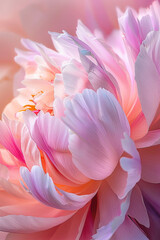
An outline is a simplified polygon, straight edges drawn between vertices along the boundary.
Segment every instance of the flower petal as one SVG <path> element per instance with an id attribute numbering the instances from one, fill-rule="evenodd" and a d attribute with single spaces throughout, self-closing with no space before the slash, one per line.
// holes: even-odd
<path id="1" fill-rule="evenodd" d="M 80 63 L 77 61 L 73 59 L 72 60 L 64 64 L 62 68 L 62 72 L 64 84 L 65 91 L 67 94 L 68 95 L 73 95 L 77 93 L 82 91 L 84 88 L 88 88 L 91 87 L 87 77 L 87 75 L 84 70 Z"/>
<path id="2" fill-rule="evenodd" d="M 20 140 L 21 133 L 23 126 L 20 122 L 13 121 L 8 119 L 4 116 L 3 115 L 4 121 L 0 121 L 0 133 L 1 131 L 0 138 L 0 144 L 4 147 L 9 151 L 17 158 L 22 162 L 24 162 L 24 158 L 21 151 L 20 146 Z"/>
<path id="3" fill-rule="evenodd" d="M 136 185 L 131 194 L 130 205 L 128 212 L 128 215 L 133 218 L 135 219 L 141 224 L 147 227 L 148 229 L 150 226 L 150 224 L 148 215 L 146 207 L 144 203 L 143 196 L 140 189 L 138 185 Z"/>
<path id="4" fill-rule="evenodd" d="M 47 229 L 57 225 L 63 222 L 72 216 L 71 213 L 70 215 L 52 218 L 45 218 L 28 216 L 18 215 L 10 215 L 2 217 L 0 217 L 0 230 L 8 232 L 29 233 L 46 230 Z"/>
<path id="5" fill-rule="evenodd" d="M 110 175 L 114 170 L 123 151 L 121 144 L 121 139 L 125 131 L 129 133 L 129 129 L 128 122 L 126 118 L 124 113 L 119 104 L 112 94 L 107 91 L 103 89 L 99 89 L 96 94 L 93 90 L 84 90 L 82 94 L 77 94 L 73 99 L 66 102 L 66 117 L 63 118 L 63 120 L 69 127 L 74 133 L 70 133 L 69 148 L 73 156 L 73 162 L 82 173 L 87 176 L 93 179 L 100 180 Z"/>
<path id="6" fill-rule="evenodd" d="M 88 79 L 95 90 L 96 90 L 101 87 L 102 88 L 104 88 L 109 91 L 117 97 L 117 92 L 119 89 L 118 85 L 114 77 L 110 73 L 103 69 L 98 65 L 95 65 L 90 59 L 85 56 L 81 50 L 80 51 L 80 55 L 82 63 L 84 67 L 88 73 Z"/>
<path id="7" fill-rule="evenodd" d="M 142 163 L 142 179 L 145 181 L 153 183 L 159 183 L 160 181 L 160 163 L 159 159 L 160 153 L 160 145 L 156 145 L 151 147 L 139 149 L 139 151 Z"/>
<path id="8" fill-rule="evenodd" d="M 139 148 L 144 148 L 149 147 L 154 145 L 158 145 L 160 142 L 160 130 L 158 129 L 152 131 L 148 131 L 148 133 L 142 138 L 136 141 L 136 147 Z"/>
<path id="9" fill-rule="evenodd" d="M 88 204 L 81 209 L 71 218 L 67 221 L 61 225 L 58 226 L 57 229 L 50 240 L 61 239 L 69 240 L 74 239 L 80 239 L 81 235 L 85 222 L 90 204 Z"/>
<path id="10" fill-rule="evenodd" d="M 160 77 L 159 73 L 160 69 L 158 66 L 160 55 L 160 32 L 150 32 L 145 40 L 142 44 L 140 50 L 140 52 L 137 58 L 135 65 L 135 78 L 137 82 L 139 96 L 144 114 L 147 120 L 148 125 L 150 126 L 155 116 L 160 103 L 160 94 L 159 96 L 160 88 Z"/>
<path id="11" fill-rule="evenodd" d="M 130 137 L 126 134 L 124 134 L 124 139 L 122 139 L 122 144 L 124 152 L 128 154 L 130 156 L 128 157 L 123 157 L 120 159 L 120 163 L 115 170 L 111 176 L 107 180 L 109 184 L 113 191 L 117 194 L 120 199 L 125 198 L 128 193 L 136 184 L 140 179 L 141 175 L 141 164 L 140 157 L 134 143 Z"/>
<path id="12" fill-rule="evenodd" d="M 129 194 L 123 203 L 122 201 L 120 213 L 117 214 L 117 216 L 115 216 L 113 220 L 109 222 L 106 226 L 103 226 L 97 230 L 97 232 L 93 237 L 94 240 L 110 240 L 113 235 L 121 224 L 124 222 L 126 213 L 128 209 L 130 201 L 130 196 Z M 113 206 L 112 207 L 113 209 Z"/>
<path id="13" fill-rule="evenodd" d="M 84 206 L 95 194 L 96 193 L 92 193 L 87 195 L 78 195 L 71 193 L 65 192 L 57 187 L 57 190 L 52 180 L 47 173 L 46 175 L 43 170 L 38 166 L 33 166 L 30 173 L 28 169 L 24 167 L 21 168 L 21 175 L 29 190 L 34 197 L 43 203 L 49 206 L 60 209 L 69 210 L 75 210 L 80 208 Z M 58 193 L 59 190 L 61 194 Z"/>
<path id="14" fill-rule="evenodd" d="M 72 161 L 72 157 L 68 149 L 68 138 L 69 136 L 68 129 L 61 120 L 55 117 L 50 115 L 49 113 L 45 114 L 42 111 L 37 115 L 27 110 L 24 114 L 25 121 L 30 131 L 31 135 L 33 139 L 40 149 L 44 151 L 47 155 L 51 161 L 61 174 L 62 174 L 67 178 L 74 182 L 79 183 L 84 183 L 88 181 L 88 177 L 87 179 L 75 166 Z"/>
<path id="15" fill-rule="evenodd" d="M 134 240 L 149 240 L 146 236 L 142 231 L 140 228 L 139 229 L 135 223 L 134 225 L 134 222 L 128 217 L 126 217 L 125 221 L 123 223 L 119 228 L 111 239 L 112 240 L 117 240 L 115 239 L 122 240 L 129 240 L 127 239 Z"/>

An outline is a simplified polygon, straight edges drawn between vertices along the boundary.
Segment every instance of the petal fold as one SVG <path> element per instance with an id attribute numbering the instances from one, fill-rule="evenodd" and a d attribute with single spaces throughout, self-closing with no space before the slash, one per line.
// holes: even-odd
<path id="1" fill-rule="evenodd" d="M 93 179 L 98 180 L 104 179 L 112 173 L 116 166 L 123 151 L 121 143 L 121 139 L 123 138 L 123 132 L 127 132 L 129 135 L 129 127 L 128 122 L 124 113 L 121 107 L 115 97 L 111 93 L 106 90 L 102 89 L 98 89 L 96 94 L 93 90 L 89 90 L 85 89 L 82 94 L 78 94 L 71 100 L 66 101 L 65 104 L 66 109 L 64 118 L 62 118 L 64 122 L 73 132 L 70 133 L 69 142 L 69 148 L 71 152 L 73 157 L 73 161 L 77 168 L 86 176 Z"/>
<path id="2" fill-rule="evenodd" d="M 76 210 L 83 207 L 87 202 L 89 202 L 96 193 L 97 192 L 86 195 L 77 195 L 72 193 L 66 192 L 56 187 L 51 179 L 48 174 L 45 174 L 41 167 L 37 166 L 33 166 L 35 167 L 32 167 L 31 172 L 26 168 L 25 167 L 21 167 L 20 172 L 21 170 L 21 175 L 31 194 L 37 199 L 41 202 L 47 205 L 58 209 L 71 210 Z"/>

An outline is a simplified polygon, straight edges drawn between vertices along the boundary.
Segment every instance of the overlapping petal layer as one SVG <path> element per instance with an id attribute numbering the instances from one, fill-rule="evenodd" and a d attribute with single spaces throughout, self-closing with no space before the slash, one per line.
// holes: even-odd
<path id="1" fill-rule="evenodd" d="M 5 109 L 3 119 L 0 123 L 0 198 L 0 231 L 9 233 L 7 235 L 2 233 L 2 237 L 8 239 L 61 239 L 76 240 L 130 239 L 158 240 L 159 204 L 159 171 L 160 167 L 159 154 L 160 135 L 159 66 L 159 55 L 160 51 L 159 36 L 159 5 L 156 1 L 147 11 L 141 10 L 139 14 L 129 8 L 124 14 L 119 11 L 119 18 L 120 30 L 106 39 L 99 31 L 92 32 L 79 20 L 75 37 L 64 31 L 62 34 L 56 33 L 50 33 L 56 51 L 25 38 L 21 41 L 26 50 L 17 50 L 16 62 L 24 69 L 17 75 L 17 85 L 23 77 L 23 84 L 17 96 Z M 123 41 L 117 39 L 115 42 L 115 36 L 122 37 Z M 155 237 L 152 231 L 156 231 Z"/>

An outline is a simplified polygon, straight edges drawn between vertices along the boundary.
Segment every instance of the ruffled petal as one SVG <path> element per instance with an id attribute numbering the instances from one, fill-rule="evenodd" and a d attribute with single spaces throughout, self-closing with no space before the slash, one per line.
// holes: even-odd
<path id="1" fill-rule="evenodd" d="M 71 94 L 71 96 L 79 92 L 82 92 L 83 89 L 91 87 L 84 69 L 83 68 L 79 62 L 73 59 L 72 60 L 64 64 L 62 68 L 62 74 L 64 83 L 65 93 L 70 96 Z"/>
<path id="2" fill-rule="evenodd" d="M 60 209 L 69 210 L 75 210 L 80 208 L 84 206 L 96 193 L 97 192 L 86 195 L 78 195 L 71 193 L 66 192 L 56 187 L 51 179 L 48 174 L 45 174 L 43 170 L 38 166 L 33 166 L 30 173 L 26 167 L 21 168 L 21 175 L 29 190 L 32 195 L 37 199 L 43 203 L 49 206 Z"/>
<path id="3" fill-rule="evenodd" d="M 66 124 L 73 132 L 71 132 L 69 142 L 69 148 L 73 156 L 73 162 L 82 173 L 88 177 L 96 180 L 100 180 L 105 178 L 111 174 L 115 168 L 122 153 L 123 152 L 121 143 L 121 139 L 123 136 L 123 132 L 129 133 L 129 129 L 128 122 L 126 118 L 124 113 L 119 104 L 112 94 L 107 91 L 103 89 L 99 89 L 97 93 L 91 90 L 84 90 L 82 94 L 78 94 L 71 100 L 66 101 L 66 113 L 65 111 L 66 117 L 63 118 L 63 120 Z"/>
<path id="4" fill-rule="evenodd" d="M 124 134 L 124 139 L 122 139 L 122 144 L 124 152 L 128 154 L 130 156 L 128 157 L 123 157 L 120 159 L 120 163 L 115 170 L 111 176 L 107 180 L 109 184 L 113 190 L 118 196 L 121 199 L 125 197 L 134 187 L 141 177 L 141 164 L 140 157 L 138 151 L 137 151 L 134 143 L 130 137 L 126 134 Z"/>
<path id="5" fill-rule="evenodd" d="M 68 178 L 72 181 L 78 183 L 84 183 L 88 181 L 88 179 L 84 176 L 79 171 L 75 166 L 72 161 L 72 157 L 68 149 L 68 138 L 69 136 L 68 129 L 61 120 L 55 117 L 50 115 L 49 113 L 45 114 L 41 111 L 37 116 L 33 113 L 27 110 L 24 114 L 25 121 L 28 127 L 30 132 L 33 139 L 40 149 L 44 151 L 47 155 L 51 161 L 61 174 L 62 174 L 67 178 Z"/>
<path id="6" fill-rule="evenodd" d="M 128 209 L 130 201 L 130 197 L 128 194 L 128 197 L 121 203 L 120 210 L 117 214 L 113 219 L 113 220 L 108 223 L 107 225 L 103 226 L 97 230 L 97 232 L 93 237 L 94 240 L 102 240 L 107 239 L 105 240 L 110 240 L 113 235 L 122 223 L 124 222 L 126 213 Z M 113 206 L 112 207 L 113 209 Z"/>

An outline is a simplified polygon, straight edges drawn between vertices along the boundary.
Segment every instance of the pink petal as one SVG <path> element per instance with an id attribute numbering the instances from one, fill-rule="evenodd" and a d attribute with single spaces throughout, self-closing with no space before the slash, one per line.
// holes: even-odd
<path id="1" fill-rule="evenodd" d="M 80 63 L 77 61 L 73 59 L 72 60 L 63 65 L 62 72 L 64 84 L 65 91 L 67 95 L 73 95 L 77 93 L 82 91 L 85 88 L 89 88 L 90 85 L 88 80 L 87 75 L 84 70 Z"/>
<path id="2" fill-rule="evenodd" d="M 150 224 L 148 215 L 146 207 L 144 203 L 143 196 L 137 184 L 133 190 L 132 190 L 130 202 L 130 206 L 128 211 L 128 215 L 133 218 L 135 219 L 141 224 L 147 227 L 148 229 L 150 226 Z"/>
<path id="3" fill-rule="evenodd" d="M 45 218 L 28 216 L 18 215 L 10 215 L 2 217 L 0 217 L 0 227 L 1 231 L 20 233 L 29 233 L 46 230 L 47 229 L 52 228 L 52 227 L 60 224 L 66 220 L 71 217 L 71 213 L 70 215 L 52 218 Z"/>
<path id="4" fill-rule="evenodd" d="M 2 164 L 0 164 L 0 178 L 3 178 L 7 180 L 9 176 L 8 168 L 6 166 Z"/>
<path id="5" fill-rule="evenodd" d="M 152 30 L 156 30 L 153 28 L 152 17 L 148 14 L 147 16 L 147 14 L 141 18 L 139 22 L 141 30 L 142 39 L 144 40 L 149 32 L 154 31 Z"/>
<path id="6" fill-rule="evenodd" d="M 131 127 L 131 137 L 133 140 L 137 142 L 138 141 L 142 141 L 140 140 L 144 138 L 143 137 L 147 135 L 148 131 L 148 125 L 145 117 L 141 109 L 141 107 L 140 105 L 138 112 L 139 110 L 139 114 L 136 116 L 136 115 L 136 110 L 134 106 L 132 113 L 134 118 L 133 122 L 131 119 L 130 129 Z M 139 102 L 139 98 L 137 102 L 138 103 L 137 105 L 141 104 Z M 135 116 L 137 117 L 135 119 L 135 117 Z"/>
<path id="7" fill-rule="evenodd" d="M 56 209 L 52 207 L 49 207 L 38 201 L 33 198 L 27 191 L 21 190 L 18 191 L 12 183 L 12 185 L 8 182 L 9 187 L 8 185 L 7 187 L 7 182 L 4 182 L 3 185 L 1 183 L 1 187 L 4 187 L 5 191 L 0 190 L 0 196 L 1 200 L 0 205 L 0 217 L 2 217 L 10 215 L 14 216 L 18 216 L 22 215 L 28 217 L 28 216 L 47 219 L 48 218 L 54 218 L 58 220 L 57 224 L 59 224 L 59 219 L 61 219 L 61 223 L 63 222 L 63 218 L 58 218 L 63 216 L 64 217 L 64 221 L 72 216 L 75 212 Z"/>
<path id="8" fill-rule="evenodd" d="M 133 52 L 134 56 L 135 57 L 136 57 L 139 51 L 140 44 L 141 42 L 141 38 L 139 26 L 136 16 L 136 14 L 133 9 L 128 8 L 124 14 L 118 19 L 119 21 L 120 28 L 121 28 L 127 42 L 131 48 Z"/>
<path id="9" fill-rule="evenodd" d="M 73 161 L 77 168 L 85 175 L 93 179 L 99 180 L 105 178 L 111 174 L 115 168 L 118 162 L 119 158 L 122 153 L 121 139 L 123 136 L 123 132 L 129 132 L 129 128 L 127 120 L 119 104 L 112 94 L 107 91 L 103 89 L 99 89 L 96 94 L 93 90 L 84 90 L 82 94 L 77 94 L 73 99 L 66 102 L 66 117 L 62 119 L 69 127 L 74 133 L 70 133 L 69 148 L 72 153 L 73 157 Z"/>
<path id="10" fill-rule="evenodd" d="M 53 105 L 54 113 L 55 117 L 60 118 L 64 116 L 64 112 L 65 110 L 62 99 L 58 98 L 57 97 L 54 101 Z"/>
<path id="11" fill-rule="evenodd" d="M 160 142 L 160 130 L 158 129 L 156 130 L 148 131 L 148 133 L 142 138 L 136 141 L 136 147 L 139 148 L 144 148 L 149 147 L 154 145 L 158 145 Z"/>
<path id="12" fill-rule="evenodd" d="M 57 227 L 57 228 L 51 239 L 51 240 L 60 239 L 58 240 L 63 239 L 67 240 L 76 239 L 81 239 L 80 237 L 82 233 L 86 219 L 89 207 L 90 207 L 90 204 L 87 204 L 87 205 L 78 211 L 74 216 L 64 223 Z M 87 240 L 86 238 L 85 240 Z"/>
<path id="13" fill-rule="evenodd" d="M 0 144 L 6 148 L 9 151 L 17 158 L 21 161 L 24 162 L 24 158 L 21 151 L 20 146 L 20 142 L 18 138 L 20 137 L 21 131 L 23 126 L 22 125 L 20 122 L 17 122 L 9 120 L 5 117 L 5 121 L 0 121 L 0 132 L 1 130 L 0 139 Z"/>
<path id="14" fill-rule="evenodd" d="M 120 103 L 122 100 L 122 105 L 126 112 L 130 110 L 130 105 L 135 97 L 133 93 L 133 85 L 132 88 L 132 96 L 130 93 L 131 86 L 131 82 L 126 71 L 126 66 L 122 60 L 105 41 L 97 39 L 91 32 L 86 32 L 86 27 L 80 23 L 80 36 L 84 42 L 80 41 L 79 39 L 73 38 L 79 47 L 80 55 L 82 63 L 87 72 L 89 72 L 89 79 L 93 85 L 93 87 L 104 87 L 115 94 L 115 90 L 117 91 Z M 96 66 L 98 66 L 98 70 L 94 65 L 96 60 Z M 97 80 L 96 78 L 97 70 L 98 72 Z M 87 38 L 85 37 L 87 33 Z M 102 75 L 103 77 L 105 79 L 102 79 Z M 87 59 L 84 57 L 87 56 Z"/>
<path id="15" fill-rule="evenodd" d="M 69 57 L 73 58 L 77 60 L 79 59 L 78 49 L 77 46 L 67 33 L 65 32 L 62 34 L 61 34 L 54 32 L 49 32 L 49 33 L 51 36 L 51 38 L 56 49 L 59 53 L 68 58 Z"/>
<path id="16" fill-rule="evenodd" d="M 67 178 L 74 182 L 79 183 L 84 183 L 88 181 L 88 178 L 87 178 L 80 173 L 80 172 L 75 166 L 72 161 L 72 157 L 68 149 L 68 138 L 69 136 L 68 129 L 61 120 L 55 117 L 50 115 L 49 113 L 45 114 L 41 112 L 36 116 L 34 113 L 27 111 L 24 114 L 25 119 L 26 123 L 27 124 L 33 139 L 40 149 L 44 151 L 55 166 L 59 171 L 62 174 Z"/>
<path id="17" fill-rule="evenodd" d="M 56 74 L 54 80 L 54 97 L 55 99 L 59 98 L 62 99 L 64 98 L 66 94 L 65 95 L 65 90 L 64 85 L 63 78 L 62 74 Z M 52 94 L 53 96 L 53 93 Z"/>
<path id="18" fill-rule="evenodd" d="M 93 237 L 94 240 L 110 240 L 113 235 L 117 230 L 122 223 L 124 222 L 126 213 L 128 209 L 130 201 L 130 196 L 129 196 L 125 199 L 126 200 L 121 203 L 120 210 L 117 214 L 113 219 L 113 220 L 109 222 L 106 226 L 103 226 L 97 230 L 97 232 Z M 113 209 L 113 204 L 112 207 Z"/>
<path id="19" fill-rule="evenodd" d="M 32 197 L 20 186 L 15 183 L 13 183 L 7 179 L 3 178 L 0 178 L 0 182 L 1 192 L 0 190 L 1 200 L 0 205 L 2 205 L 2 206 L 6 204 L 9 205 L 13 203 L 19 203 L 19 200 L 18 202 L 17 197 L 21 199 L 32 199 Z M 19 182 L 18 183 L 19 185 Z"/>
<path id="20" fill-rule="evenodd" d="M 152 212 L 151 214 L 156 215 L 158 216 L 155 216 L 159 218 L 160 212 L 160 200 L 159 189 L 160 185 L 159 184 L 155 184 L 149 183 L 142 181 L 140 181 L 139 185 L 141 190 L 146 207 L 148 211 L 148 213 L 149 215 L 151 211 Z M 149 211 L 148 209 L 149 206 Z"/>
<path id="21" fill-rule="evenodd" d="M 22 132 L 21 139 L 21 148 L 23 156 L 24 156 L 25 162 L 28 168 L 31 169 L 32 167 L 32 166 L 36 165 L 40 165 L 41 163 L 41 158 L 39 150 L 35 142 L 32 140 L 28 130 L 26 127 L 24 127 Z"/>
<path id="22" fill-rule="evenodd" d="M 0 239 L 2 240 L 6 240 L 8 237 L 8 233 L 6 232 L 0 232 Z"/>
<path id="23" fill-rule="evenodd" d="M 99 190 L 97 195 L 98 213 L 97 215 L 98 219 L 98 228 L 100 228 L 108 224 L 113 221 L 114 218 L 118 216 L 121 211 L 121 205 L 124 200 L 120 200 L 110 187 L 107 182 L 103 182 Z"/>
<path id="24" fill-rule="evenodd" d="M 42 240 L 46 239 L 45 240 L 49 239 L 52 235 L 54 230 L 53 229 L 52 227 L 51 229 L 44 231 L 42 231 L 34 233 L 28 233 L 24 234 L 26 233 L 22 234 L 18 233 L 19 234 L 15 233 L 8 233 L 10 234 L 6 237 L 9 238 L 6 240 L 26 240 L 31 239 L 29 240 L 35 239 Z"/>
<path id="25" fill-rule="evenodd" d="M 104 70 L 99 66 L 97 66 L 83 54 L 84 53 L 80 51 L 80 55 L 82 63 L 84 67 L 88 73 L 88 79 L 95 90 L 96 90 L 101 87 L 102 88 L 104 88 L 109 91 L 117 97 L 117 93 L 119 89 L 117 83 L 115 79 L 110 73 L 105 70 Z"/>
<path id="26" fill-rule="evenodd" d="M 159 145 L 155 146 L 154 146 L 146 148 L 139 149 L 139 151 L 142 163 L 142 179 L 145 181 L 153 183 L 159 183 L 160 179 L 160 163 L 159 159 L 160 153 L 160 149 Z"/>
<path id="27" fill-rule="evenodd" d="M 149 216 L 150 224 L 150 228 L 145 230 L 149 237 L 149 239 L 156 239 L 158 240 L 160 235 L 159 221 L 160 209 L 160 205 L 159 184 L 153 184 L 141 181 L 140 183 L 140 187 L 143 195 L 143 200 L 144 198 L 146 208 Z"/>
<path id="28" fill-rule="evenodd" d="M 49 206 L 60 209 L 71 210 L 75 210 L 80 208 L 84 206 L 95 194 L 95 193 L 90 194 L 86 195 L 77 195 L 72 193 L 64 192 L 63 190 L 56 188 L 52 180 L 47 173 L 46 175 L 43 170 L 38 166 L 33 166 L 31 172 L 26 168 L 21 168 L 21 175 L 29 190 L 34 197 L 43 203 Z M 60 191 L 61 195 L 57 192 Z"/>
<path id="29" fill-rule="evenodd" d="M 136 184 L 140 179 L 141 175 L 141 164 L 139 155 L 134 143 L 130 137 L 125 134 L 124 139 L 122 139 L 122 143 L 123 149 L 125 153 L 129 154 L 130 157 L 122 157 L 120 160 L 120 167 L 119 164 L 113 173 L 109 178 L 107 181 L 113 190 L 118 196 L 121 199 L 125 197 L 129 192 Z"/>
<path id="30" fill-rule="evenodd" d="M 119 228 L 111 239 L 112 240 L 117 240 L 115 239 L 122 240 L 149 240 L 146 236 L 142 231 L 141 229 L 137 227 L 135 223 L 128 217 L 126 217 L 125 221 L 123 223 Z M 102 239 L 97 239 L 100 240 Z"/>
<path id="31" fill-rule="evenodd" d="M 31 138 L 28 129 L 20 122 L 7 119 L 4 115 L 4 119 L 3 123 L 1 120 L 0 125 L 2 129 L 1 131 L 1 135 L 2 139 L 0 140 L 2 145 L 11 153 L 17 158 L 21 161 L 24 161 L 30 169 L 35 164 L 39 165 L 41 161 L 39 151 L 36 145 L 32 139 Z"/>
<path id="32" fill-rule="evenodd" d="M 159 69 L 158 65 L 160 54 L 160 45 L 159 32 L 152 32 L 147 35 L 147 37 L 141 46 L 139 55 L 138 56 L 135 65 L 135 78 L 137 82 L 139 96 L 144 114 L 147 120 L 149 126 L 152 122 L 155 116 L 160 103 L 160 99 L 159 95 L 160 89 L 160 78 L 159 73 L 160 69 Z"/>
<path id="33" fill-rule="evenodd" d="M 83 230 L 81 235 L 80 240 L 90 240 L 93 234 L 94 225 L 93 216 L 92 209 L 91 209 L 92 207 L 90 206 L 86 219 L 84 225 Z"/>

